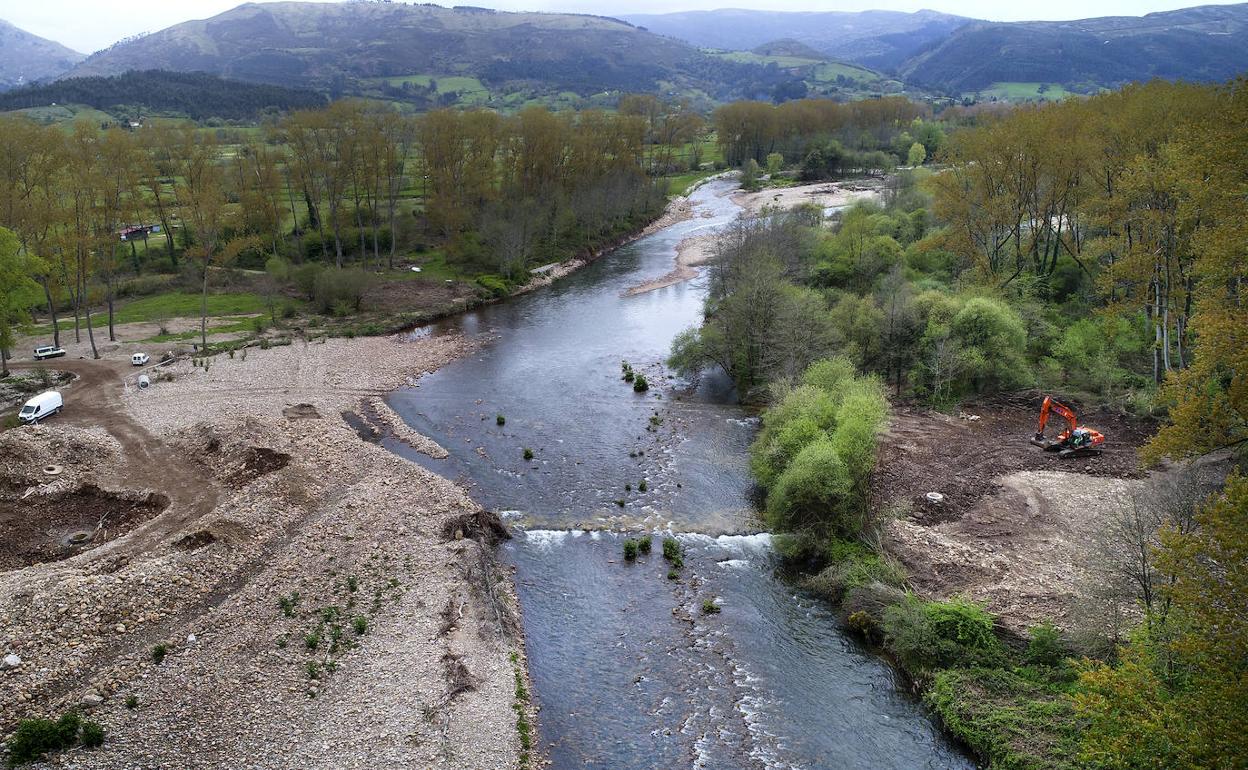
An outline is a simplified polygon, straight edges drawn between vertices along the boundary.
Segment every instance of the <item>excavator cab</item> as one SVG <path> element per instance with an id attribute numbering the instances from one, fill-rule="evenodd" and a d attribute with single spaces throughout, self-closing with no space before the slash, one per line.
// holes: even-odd
<path id="1" fill-rule="evenodd" d="M 1079 426 L 1075 411 L 1046 395 L 1042 405 L 1037 430 L 1030 442 L 1048 451 L 1057 452 L 1063 459 L 1084 456 L 1092 456 L 1101 454 L 1105 436 L 1097 430 Z M 1051 412 L 1064 418 L 1069 427 L 1060 433 L 1053 439 L 1048 439 L 1044 433 Z"/>

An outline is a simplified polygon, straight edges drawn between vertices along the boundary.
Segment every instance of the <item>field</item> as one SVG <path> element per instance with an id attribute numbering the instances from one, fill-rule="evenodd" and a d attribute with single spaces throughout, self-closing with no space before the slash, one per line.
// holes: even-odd
<path id="1" fill-rule="evenodd" d="M 1059 84 L 1032 82 L 998 82 L 971 95 L 981 99 L 992 99 L 1012 101 L 1030 101 L 1034 100 L 1051 101 L 1058 101 L 1073 95 Z"/>

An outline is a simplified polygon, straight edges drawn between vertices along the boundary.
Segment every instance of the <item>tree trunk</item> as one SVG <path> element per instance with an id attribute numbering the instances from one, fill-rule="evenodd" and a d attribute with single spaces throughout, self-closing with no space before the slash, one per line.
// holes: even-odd
<path id="1" fill-rule="evenodd" d="M 206 340 L 207 295 L 209 272 L 209 263 L 206 261 L 203 267 L 203 275 L 201 299 L 201 353 L 206 353 L 208 348 Z"/>
<path id="2" fill-rule="evenodd" d="M 44 289 L 49 315 L 53 329 L 53 338 L 54 346 L 60 347 L 59 328 L 59 323 L 52 295 L 50 291 L 50 282 L 48 277 L 43 277 L 40 281 Z"/>

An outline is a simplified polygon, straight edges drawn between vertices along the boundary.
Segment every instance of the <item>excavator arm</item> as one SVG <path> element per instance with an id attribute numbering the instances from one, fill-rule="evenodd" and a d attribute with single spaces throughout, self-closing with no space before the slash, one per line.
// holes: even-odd
<path id="1" fill-rule="evenodd" d="M 1045 396 L 1041 409 L 1035 439 L 1043 440 L 1046 426 L 1051 413 L 1055 413 L 1064 418 L 1070 427 L 1068 432 L 1072 433 L 1077 427 L 1077 417 L 1073 410 L 1061 403 L 1053 400 L 1050 396 Z"/>

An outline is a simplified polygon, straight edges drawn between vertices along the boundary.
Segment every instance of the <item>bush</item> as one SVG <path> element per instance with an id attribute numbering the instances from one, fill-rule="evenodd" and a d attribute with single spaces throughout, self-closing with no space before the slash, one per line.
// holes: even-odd
<path id="1" fill-rule="evenodd" d="M 1026 652 L 1026 658 L 1029 663 L 1045 666 L 1057 666 L 1066 658 L 1067 652 L 1063 644 L 1058 630 L 1051 623 L 1043 623 L 1030 629 L 1030 637 Z"/>
<path id="2" fill-rule="evenodd" d="M 993 631 L 993 618 L 979 605 L 958 597 L 947 602 L 924 602 L 909 595 L 905 601 L 886 610 L 884 614 L 885 643 L 908 670 L 915 674 L 960 665 L 981 665 L 999 662 L 1003 651 Z"/>
<path id="3" fill-rule="evenodd" d="M 1089 766 L 1078 761 L 1079 725 L 1069 697 L 1062 686 L 1053 687 L 1032 682 L 1015 672 L 998 668 L 951 669 L 938 673 L 923 700 L 939 715 L 944 727 L 966 745 L 989 767 L 1004 770 L 1072 770 Z"/>
<path id="4" fill-rule="evenodd" d="M 96 722 L 92 721 L 88 721 L 82 724 L 81 738 L 81 742 L 84 747 L 91 748 L 95 748 L 100 746 L 104 743 L 105 737 L 105 732 L 103 726 Z"/>
<path id="5" fill-rule="evenodd" d="M 361 309 L 364 296 L 373 283 L 373 275 L 363 270 L 356 268 L 335 269 L 321 269 L 314 275 L 312 297 L 316 311 L 323 314 L 333 311 L 335 315 L 345 315 Z"/>
<path id="6" fill-rule="evenodd" d="M 906 575 L 901 565 L 883 555 L 871 551 L 859 543 L 834 539 L 830 564 L 815 576 L 806 581 L 808 588 L 834 602 L 840 602 L 849 590 L 874 584 L 900 587 L 905 583 Z"/>
<path id="7" fill-rule="evenodd" d="M 11 767 L 33 762 L 52 752 L 59 751 L 72 747 L 78 742 L 81 725 L 80 717 L 76 713 L 68 712 L 55 721 L 47 719 L 27 719 L 19 721 L 16 729 L 7 744 L 9 753 L 8 762 Z"/>
<path id="8" fill-rule="evenodd" d="M 769 523 L 777 529 L 792 530 L 819 525 L 826 526 L 840 534 L 852 536 L 857 534 L 861 526 L 861 514 L 846 504 L 854 482 L 832 442 L 824 438 L 803 449 L 778 478 L 767 497 L 766 513 Z"/>

